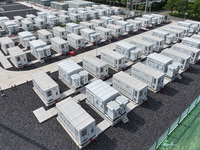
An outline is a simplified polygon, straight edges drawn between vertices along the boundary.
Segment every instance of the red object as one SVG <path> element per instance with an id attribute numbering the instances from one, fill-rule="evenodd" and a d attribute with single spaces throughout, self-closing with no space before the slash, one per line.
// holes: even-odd
<path id="1" fill-rule="evenodd" d="M 29 8 L 34 8 L 32 6 Z"/>
<path id="2" fill-rule="evenodd" d="M 28 47 L 27 50 L 30 50 L 30 47 Z"/>
<path id="3" fill-rule="evenodd" d="M 70 56 L 75 56 L 75 52 L 74 51 L 70 51 Z"/>
<path id="4" fill-rule="evenodd" d="M 126 69 L 127 68 L 122 68 L 122 71 L 125 71 Z"/>
<path id="5" fill-rule="evenodd" d="M 190 70 L 189 66 L 187 69 L 188 70 Z"/>
<path id="6" fill-rule="evenodd" d="M 26 81 L 27 85 L 29 84 L 28 80 Z"/>
<path id="7" fill-rule="evenodd" d="M 17 88 L 16 84 L 15 86 L 14 84 L 15 90 Z"/>
<path id="8" fill-rule="evenodd" d="M 12 90 L 14 90 L 14 88 L 15 87 L 11 86 Z"/>
<path id="9" fill-rule="evenodd" d="M 58 77 L 59 79 L 59 75 L 58 73 Z"/>
<path id="10" fill-rule="evenodd" d="M 143 100 L 143 103 L 148 103 L 148 100 L 146 99 L 147 100 Z"/>
<path id="11" fill-rule="evenodd" d="M 63 55 L 63 53 L 60 54 Z"/>
<path id="12" fill-rule="evenodd" d="M 94 46 L 97 44 L 93 43 Z"/>
<path id="13" fill-rule="evenodd" d="M 50 58 L 49 56 L 50 60 L 52 59 L 51 55 Z"/>
<path id="14" fill-rule="evenodd" d="M 96 137 L 95 139 L 90 139 L 90 143 L 92 143 L 96 141 L 98 141 Z"/>
<path id="15" fill-rule="evenodd" d="M 106 80 L 110 78 L 109 76 L 105 76 L 104 79 L 106 79 Z"/>
<path id="16" fill-rule="evenodd" d="M 165 88 L 161 87 L 160 86 L 160 90 L 163 90 Z"/>
<path id="17" fill-rule="evenodd" d="M 18 70 L 17 66 L 16 68 L 15 66 L 16 70 Z"/>

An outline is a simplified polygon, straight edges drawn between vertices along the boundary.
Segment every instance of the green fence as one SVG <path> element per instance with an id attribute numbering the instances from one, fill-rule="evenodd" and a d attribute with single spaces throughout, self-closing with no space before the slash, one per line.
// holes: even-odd
<path id="1" fill-rule="evenodd" d="M 186 110 L 182 113 L 174 123 L 163 133 L 165 134 L 161 134 L 163 135 L 153 144 L 149 150 L 156 150 L 159 146 L 170 133 L 176 128 L 179 124 L 188 114 L 198 103 L 199 101 L 200 103 L 200 95 L 199 95 Z"/>

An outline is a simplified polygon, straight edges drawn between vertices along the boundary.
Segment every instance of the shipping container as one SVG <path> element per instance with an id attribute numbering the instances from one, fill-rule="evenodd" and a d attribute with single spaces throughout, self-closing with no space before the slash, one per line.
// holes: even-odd
<path id="1" fill-rule="evenodd" d="M 78 1 L 74 0 L 72 1 L 64 1 L 64 3 L 67 3 L 69 7 L 74 8 L 78 8 L 90 6 L 91 7 L 94 3 L 95 2 L 83 1 Z"/>
<path id="2" fill-rule="evenodd" d="M 151 54 L 153 51 L 153 43 L 148 42 L 143 40 L 137 39 L 131 39 L 133 40 L 129 43 L 136 45 L 137 48 L 141 48 L 142 50 L 142 54 L 147 55 Z"/>
<path id="3" fill-rule="evenodd" d="M 152 31 L 152 35 L 156 37 L 160 38 L 164 40 L 166 44 L 170 44 L 174 42 L 176 37 L 174 35 L 170 35 L 170 33 L 169 32 L 157 29 L 156 29 Z"/>
<path id="4" fill-rule="evenodd" d="M 70 97 L 67 98 L 58 103 L 56 103 L 56 107 L 58 112 L 58 119 L 61 124 L 67 131 L 70 136 L 78 143 L 79 147 L 85 145 L 83 144 L 87 143 L 91 141 L 91 139 L 96 138 L 96 124 L 94 119 L 74 100 Z"/>
<path id="5" fill-rule="evenodd" d="M 33 31 L 34 29 L 33 23 L 30 21 L 26 19 L 25 19 L 23 20 L 22 21 L 22 29 L 26 31 Z"/>
<path id="6" fill-rule="evenodd" d="M 32 22 L 32 24 L 35 24 L 35 20 L 36 16 L 32 14 L 27 14 L 26 16 L 28 20 Z"/>
<path id="7" fill-rule="evenodd" d="M 200 40 L 200 35 L 196 34 L 192 35 L 191 38 L 193 38 L 197 40 Z"/>
<path id="8" fill-rule="evenodd" d="M 89 7 L 85 7 L 85 10 L 88 11 L 89 10 L 93 10 L 93 7 L 87 6 Z"/>
<path id="9" fill-rule="evenodd" d="M 105 11 L 105 15 L 108 16 L 114 15 L 114 10 L 112 11 L 113 10 L 109 7 L 104 7 L 100 9 L 106 10 Z"/>
<path id="10" fill-rule="evenodd" d="M 55 38 L 51 38 L 51 47 L 58 52 L 62 54 L 65 54 L 70 51 L 69 50 L 68 42 L 59 37 L 53 37 Z"/>
<path id="11" fill-rule="evenodd" d="M 68 33 L 74 33 L 78 35 L 79 34 L 80 34 L 81 27 L 77 24 L 75 23 L 67 23 L 66 25 L 66 29 Z"/>
<path id="12" fill-rule="evenodd" d="M 59 37 L 63 39 L 67 39 L 67 33 L 66 29 L 63 28 L 58 26 L 59 27 L 54 27 L 52 28 L 54 37 Z"/>
<path id="13" fill-rule="evenodd" d="M 0 41 L 1 48 L 5 54 L 10 54 L 8 52 L 8 48 L 14 47 L 14 42 L 10 39 L 12 38 L 6 37 L 2 37 L 1 36 Z"/>
<path id="14" fill-rule="evenodd" d="M 46 22 L 47 20 L 47 13 L 45 12 L 37 12 L 38 17 L 45 20 Z"/>
<path id="15" fill-rule="evenodd" d="M 177 25 L 171 25 L 170 27 L 171 29 L 183 31 L 183 37 L 189 36 L 188 35 L 190 29 L 187 27 L 185 27 Z"/>
<path id="16" fill-rule="evenodd" d="M 47 24 L 52 25 L 50 26 L 55 26 L 59 25 L 59 17 L 57 17 L 53 15 L 47 15 Z"/>
<path id="17" fill-rule="evenodd" d="M 70 19 L 68 15 L 60 14 L 59 17 L 59 22 L 63 24 L 66 23 L 70 22 Z"/>
<path id="18" fill-rule="evenodd" d="M 144 28 L 148 28 L 150 25 L 150 20 L 148 19 L 143 18 L 139 17 L 136 17 L 135 20 L 143 22 L 142 23 L 142 27 Z"/>
<path id="19" fill-rule="evenodd" d="M 111 31 L 112 36 L 119 38 L 121 38 L 123 35 L 122 27 L 117 25 L 109 24 L 108 24 L 106 28 L 110 29 Z"/>
<path id="20" fill-rule="evenodd" d="M 79 24 L 82 29 L 94 29 L 94 25 L 92 23 L 86 22 L 80 22 L 80 24 Z"/>
<path id="21" fill-rule="evenodd" d="M 105 27 L 110 24 L 114 24 L 114 20 L 109 17 L 105 16 L 101 16 L 103 17 L 100 17 L 100 20 L 104 21 L 104 27 Z"/>
<path id="22" fill-rule="evenodd" d="M 25 19 L 24 18 L 20 16 L 14 16 L 14 21 L 17 25 L 21 26 L 22 25 L 21 21 Z"/>
<path id="23" fill-rule="evenodd" d="M 169 34 L 176 37 L 176 41 L 179 41 L 184 35 L 183 31 L 173 29 L 169 28 L 161 28 L 163 29 L 161 30 L 171 33 Z"/>
<path id="24" fill-rule="evenodd" d="M 69 16 L 71 21 L 76 23 L 79 22 L 80 22 L 80 15 L 75 13 L 70 13 Z"/>
<path id="25" fill-rule="evenodd" d="M 131 69 L 131 75 L 141 81 L 148 85 L 149 88 L 156 92 L 163 88 L 164 84 L 163 85 L 165 74 L 160 71 L 159 71 L 144 64 L 140 62 L 137 62 L 139 63 L 133 65 Z"/>
<path id="26" fill-rule="evenodd" d="M 177 25 L 180 26 L 186 27 L 189 28 L 189 32 L 192 33 L 196 32 L 198 29 L 198 28 L 193 26 L 192 23 L 187 22 L 183 21 L 178 21 Z"/>
<path id="27" fill-rule="evenodd" d="M 174 50 L 172 49 L 166 49 L 162 51 L 161 54 L 169 57 L 173 59 L 174 62 L 176 62 L 180 63 L 180 69 L 185 70 L 187 70 L 189 67 L 190 59 L 190 55 L 185 54 Z"/>
<path id="28" fill-rule="evenodd" d="M 100 9 L 100 5 L 92 5 L 92 8 L 95 9 L 93 10 Z"/>
<path id="29" fill-rule="evenodd" d="M 21 68 L 27 65 L 28 63 L 27 57 L 25 52 L 17 46 L 18 47 L 14 47 L 8 48 L 8 51 L 10 55 L 10 59 L 15 66 L 17 68 Z"/>
<path id="30" fill-rule="evenodd" d="M 106 40 L 107 41 L 111 41 L 112 39 L 111 30 L 103 27 L 97 27 L 96 26 L 95 31 L 100 34 L 100 38 Z"/>
<path id="31" fill-rule="evenodd" d="M 165 16 L 164 15 L 156 14 L 150 14 L 153 16 L 158 19 L 158 24 L 160 24 L 164 23 L 165 19 Z"/>
<path id="32" fill-rule="evenodd" d="M 85 20 L 89 20 L 90 18 L 90 13 L 89 15 L 88 11 L 85 11 L 82 10 L 78 11 L 79 16 L 80 14 L 80 19 Z"/>
<path id="33" fill-rule="evenodd" d="M 84 37 L 85 40 L 94 44 L 97 44 L 100 40 L 100 34 L 95 31 L 91 29 L 81 29 L 81 36 Z"/>
<path id="34" fill-rule="evenodd" d="M 9 35 L 13 34 L 17 34 L 19 31 L 19 26 L 13 21 L 8 21 L 3 23 L 4 25 L 4 29 L 8 34 L 9 32 Z"/>
<path id="35" fill-rule="evenodd" d="M 187 37 L 183 38 L 181 43 L 188 46 L 200 49 L 200 40 L 195 38 L 194 39 L 195 35 L 194 37 L 190 38 L 192 37 Z M 196 35 L 196 37 L 197 37 L 197 36 Z"/>
<path id="36" fill-rule="evenodd" d="M 44 72 L 40 72 L 38 73 L 37 73 L 33 75 L 32 76 L 33 87 L 35 91 L 41 99 L 42 99 L 46 106 L 49 106 L 53 104 L 58 100 L 60 99 L 60 92 L 58 84 L 48 75 Z"/>
<path id="37" fill-rule="evenodd" d="M 128 19 L 127 22 L 128 22 L 134 26 L 134 28 L 133 26 L 134 30 L 138 30 L 137 31 L 141 29 L 142 25 L 142 22 L 140 21 L 135 20 L 131 19 Z"/>
<path id="38" fill-rule="evenodd" d="M 38 38 L 44 42 L 46 43 L 50 43 L 50 39 L 53 37 L 52 34 L 52 33 L 45 29 L 42 29 L 37 31 L 38 35 Z"/>
<path id="39" fill-rule="evenodd" d="M 35 19 L 35 26 L 40 29 L 44 29 L 47 28 L 47 25 L 45 20 L 38 17 L 38 18 Z"/>
<path id="40" fill-rule="evenodd" d="M 76 14 L 78 10 L 76 9 L 78 8 L 70 8 L 68 9 L 69 15 L 71 13 L 75 13 Z"/>
<path id="41" fill-rule="evenodd" d="M 141 104 L 143 101 L 147 100 L 147 84 L 146 84 L 132 76 L 126 73 L 121 71 L 122 72 L 117 73 L 114 75 L 113 76 L 112 83 L 113 88 L 114 88 L 128 98 L 132 101 L 137 104 Z"/>
<path id="42" fill-rule="evenodd" d="M 89 72 L 96 77 L 99 78 L 103 79 L 108 77 L 109 76 L 108 73 L 108 64 L 102 60 L 94 56 L 90 55 L 86 56 L 84 56 L 83 59 L 83 68 Z"/>
<path id="43" fill-rule="evenodd" d="M 126 21 L 116 21 L 116 25 L 121 26 L 123 31 L 126 32 L 130 33 L 133 32 L 134 28 L 134 26 L 130 23 Z"/>
<path id="44" fill-rule="evenodd" d="M 18 33 L 18 35 L 20 42 L 22 45 L 23 46 L 26 48 L 29 48 L 30 45 L 29 44 L 30 41 L 36 40 L 36 38 L 31 32 L 26 31 Z"/>
<path id="45" fill-rule="evenodd" d="M 104 22 L 102 20 L 98 20 L 94 19 L 95 20 L 90 20 L 90 23 L 94 25 L 93 26 L 94 28 L 99 27 L 103 27 L 104 26 Z"/>
<path id="46" fill-rule="evenodd" d="M 69 33 L 71 34 L 67 34 L 68 44 L 76 49 L 80 50 L 85 48 L 85 41 L 83 37 L 73 33 Z"/>

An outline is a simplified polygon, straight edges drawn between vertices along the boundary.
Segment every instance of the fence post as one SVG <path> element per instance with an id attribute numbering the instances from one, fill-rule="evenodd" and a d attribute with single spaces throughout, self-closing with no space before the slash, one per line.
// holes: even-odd
<path id="1" fill-rule="evenodd" d="M 158 142 L 159 138 L 156 142 L 155 150 L 156 149 L 157 149 Z"/>
<path id="2" fill-rule="evenodd" d="M 189 113 L 191 106 L 191 104 L 188 108 L 187 115 Z"/>
<path id="3" fill-rule="evenodd" d="M 170 132 L 171 126 L 168 128 L 168 131 L 167 136 L 168 136 Z"/>
<path id="4" fill-rule="evenodd" d="M 178 125 L 180 122 L 180 121 L 182 114 L 179 116 Z"/>

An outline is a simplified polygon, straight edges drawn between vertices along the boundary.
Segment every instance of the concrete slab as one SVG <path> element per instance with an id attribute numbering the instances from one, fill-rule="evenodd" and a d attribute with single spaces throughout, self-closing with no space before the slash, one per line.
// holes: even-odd
<path id="1" fill-rule="evenodd" d="M 70 95 L 74 93 L 74 90 L 72 89 L 70 89 L 62 93 L 61 94 L 61 99 L 63 99 Z"/>
<path id="2" fill-rule="evenodd" d="M 7 69 L 12 68 L 13 67 L 6 57 L 7 56 L 3 56 L 5 55 L 0 51 L 0 61 L 4 68 Z"/>
<path id="3" fill-rule="evenodd" d="M 107 120 L 103 120 L 103 121 L 99 123 L 96 127 L 96 132 L 97 136 L 103 132 L 111 126 L 111 125 Z"/>
<path id="4" fill-rule="evenodd" d="M 128 113 L 133 110 L 133 109 L 137 107 L 137 105 L 131 102 L 130 101 L 127 105 L 126 112 Z"/>
<path id="5" fill-rule="evenodd" d="M 77 100 L 84 101 L 82 100 L 86 99 L 86 94 L 83 93 L 79 94 L 72 98 L 77 102 L 79 101 Z"/>
<path id="6" fill-rule="evenodd" d="M 112 85 L 112 78 L 109 79 L 104 82 L 108 84 L 111 85 Z"/>
<path id="7" fill-rule="evenodd" d="M 167 78 L 164 78 L 164 82 L 163 80 L 164 86 L 171 82 L 171 79 Z"/>

